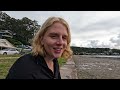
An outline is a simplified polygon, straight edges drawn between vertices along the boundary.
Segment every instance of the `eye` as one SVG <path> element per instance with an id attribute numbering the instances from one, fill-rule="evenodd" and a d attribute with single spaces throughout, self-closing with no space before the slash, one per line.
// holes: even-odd
<path id="1" fill-rule="evenodd" d="M 67 37 L 65 36 L 63 36 L 63 40 L 67 40 Z"/>
<path id="2" fill-rule="evenodd" d="M 49 36 L 54 39 L 58 37 L 54 35 L 51 35 L 53 36 Z"/>

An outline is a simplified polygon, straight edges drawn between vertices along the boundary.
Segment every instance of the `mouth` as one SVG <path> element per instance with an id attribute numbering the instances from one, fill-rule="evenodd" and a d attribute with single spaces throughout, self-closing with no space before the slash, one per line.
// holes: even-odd
<path id="1" fill-rule="evenodd" d="M 63 48 L 53 48 L 55 53 L 61 53 L 62 49 Z"/>

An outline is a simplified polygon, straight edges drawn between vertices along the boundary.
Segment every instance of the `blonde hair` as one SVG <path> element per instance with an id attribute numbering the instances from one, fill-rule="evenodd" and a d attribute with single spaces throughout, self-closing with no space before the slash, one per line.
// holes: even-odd
<path id="1" fill-rule="evenodd" d="M 70 47 L 71 38 L 70 29 L 68 23 L 63 19 L 59 17 L 51 17 L 49 18 L 44 22 L 39 31 L 38 31 L 33 39 L 32 46 L 33 47 L 32 51 L 33 55 L 37 56 L 38 55 L 45 56 L 45 51 L 42 44 L 41 43 L 42 38 L 50 26 L 51 26 L 56 22 L 58 22 L 62 24 L 67 28 L 68 38 L 67 43 L 67 47 L 64 51 L 61 57 L 66 59 L 66 61 L 69 57 L 70 59 L 73 53 Z"/>

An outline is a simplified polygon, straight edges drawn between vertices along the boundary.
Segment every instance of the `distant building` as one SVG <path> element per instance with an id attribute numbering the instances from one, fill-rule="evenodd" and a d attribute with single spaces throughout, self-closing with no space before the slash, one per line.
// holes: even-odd
<path id="1" fill-rule="evenodd" d="M 17 48 L 15 46 L 11 44 L 8 40 L 4 39 L 0 39 L 0 49 L 5 48 Z"/>
<path id="2" fill-rule="evenodd" d="M 0 39 L 4 39 L 6 37 L 12 38 L 13 36 L 13 35 L 12 31 L 8 30 L 0 30 Z"/>

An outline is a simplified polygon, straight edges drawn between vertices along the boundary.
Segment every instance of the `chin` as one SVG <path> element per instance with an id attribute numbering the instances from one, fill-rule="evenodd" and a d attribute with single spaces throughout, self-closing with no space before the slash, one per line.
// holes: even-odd
<path id="1" fill-rule="evenodd" d="M 62 56 L 60 55 L 54 55 L 54 58 L 58 58 Z"/>

